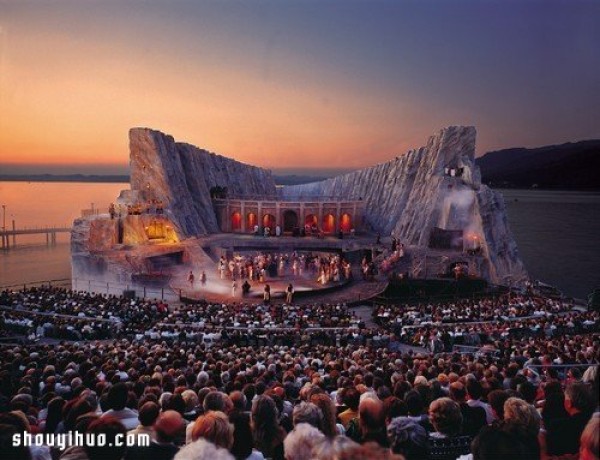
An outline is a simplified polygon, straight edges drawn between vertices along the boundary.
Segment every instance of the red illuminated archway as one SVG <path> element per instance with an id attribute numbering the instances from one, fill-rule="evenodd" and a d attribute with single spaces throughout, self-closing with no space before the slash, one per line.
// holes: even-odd
<path id="1" fill-rule="evenodd" d="M 327 214 L 323 216 L 323 218 L 322 229 L 324 233 L 333 233 L 335 230 L 335 217 L 331 214 Z"/>
<path id="2" fill-rule="evenodd" d="M 273 215 L 269 214 L 264 214 L 263 217 L 263 227 L 268 227 L 270 228 L 272 232 L 274 232 L 276 223 L 275 217 Z"/>
<path id="3" fill-rule="evenodd" d="M 348 233 L 351 231 L 352 225 L 352 220 L 350 214 L 346 213 L 341 214 L 340 223 L 340 228 L 342 232 Z"/>
<path id="4" fill-rule="evenodd" d="M 232 213 L 231 218 L 231 230 L 235 232 L 235 231 L 239 231 L 241 230 L 242 222 L 242 218 L 241 213 L 236 211 Z"/>
<path id="5" fill-rule="evenodd" d="M 316 215 L 312 214 L 309 214 L 305 216 L 305 226 L 312 227 L 314 224 L 314 226 L 318 226 L 318 219 Z"/>
<path id="6" fill-rule="evenodd" d="M 246 227 L 247 231 L 252 232 L 254 231 L 254 227 L 258 225 L 258 221 L 257 216 L 255 213 L 251 212 L 247 214 L 246 219 Z"/>

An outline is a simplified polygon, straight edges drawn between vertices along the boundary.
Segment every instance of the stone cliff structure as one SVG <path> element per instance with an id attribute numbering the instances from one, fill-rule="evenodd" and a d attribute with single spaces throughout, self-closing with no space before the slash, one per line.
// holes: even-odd
<path id="1" fill-rule="evenodd" d="M 199 263 L 210 259 L 202 248 L 204 239 L 223 232 L 251 233 L 256 227 L 279 226 L 290 234 L 298 235 L 297 228 L 318 228 L 321 233 L 336 235 L 340 233 L 379 233 L 384 237 L 391 235 L 399 239 L 411 253 L 410 276 L 429 277 L 447 271 L 451 263 L 466 263 L 470 272 L 499 284 L 517 284 L 525 279 L 526 273 L 508 226 L 502 196 L 481 184 L 480 173 L 474 162 L 476 130 L 472 127 L 448 127 L 433 135 L 425 146 L 384 163 L 323 181 L 278 189 L 270 171 L 217 155 L 187 144 L 175 142 L 171 136 L 146 128 L 133 128 L 130 132 L 131 189 L 123 191 L 116 201 L 112 218 L 105 214 L 84 217 L 75 221 L 72 234 L 73 275 L 92 270 L 119 272 L 121 277 L 133 272 L 142 273 L 154 270 L 170 260 L 174 263 Z"/>
<path id="2" fill-rule="evenodd" d="M 287 199 L 324 195 L 343 196 L 349 199 L 363 199 L 366 203 L 366 219 L 374 231 L 397 236 L 404 243 L 414 247 L 426 248 L 430 246 L 433 229 L 463 232 L 463 248 L 475 249 L 482 255 L 478 269 L 479 273 L 493 282 L 509 284 L 524 278 L 526 274 L 523 264 L 519 257 L 515 241 L 508 227 L 504 202 L 500 193 L 493 191 L 481 183 L 480 172 L 474 161 L 476 132 L 474 127 L 453 126 L 444 129 L 430 138 L 426 146 L 413 150 L 388 162 L 319 182 L 283 188 L 283 196 Z"/>

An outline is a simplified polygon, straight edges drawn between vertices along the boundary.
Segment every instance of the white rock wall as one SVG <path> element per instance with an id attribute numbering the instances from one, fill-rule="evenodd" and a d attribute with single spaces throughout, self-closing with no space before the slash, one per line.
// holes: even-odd
<path id="1" fill-rule="evenodd" d="M 176 143 L 173 138 L 158 131 L 145 128 L 135 128 L 130 130 L 131 187 L 133 191 L 140 191 L 146 199 L 157 199 L 163 201 L 166 214 L 174 224 L 177 234 L 181 239 L 219 231 L 210 196 L 210 189 L 214 186 L 228 187 L 229 196 L 274 196 L 276 192 L 275 184 L 270 171 L 249 165 L 211 153 L 188 144 Z"/>
<path id="2" fill-rule="evenodd" d="M 398 236 L 405 244 L 427 247 L 432 227 L 456 230 L 463 229 L 478 236 L 486 261 L 482 274 L 493 282 L 504 283 L 506 277 L 524 278 L 526 273 L 517 251 L 516 244 L 508 226 L 502 195 L 481 184 L 480 169 L 474 164 L 476 131 L 474 127 L 453 126 L 443 129 L 430 138 L 426 146 L 409 152 L 388 162 L 316 183 L 284 187 L 281 193 L 287 199 L 324 195 L 343 196 L 349 199 L 363 199 L 366 203 L 366 219 L 374 231 Z M 463 169 L 461 177 L 451 177 L 444 173 L 446 167 Z"/>

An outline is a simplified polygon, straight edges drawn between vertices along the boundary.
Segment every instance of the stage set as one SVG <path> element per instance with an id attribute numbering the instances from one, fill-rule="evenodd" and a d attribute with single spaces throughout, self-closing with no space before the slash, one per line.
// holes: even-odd
<path id="1" fill-rule="evenodd" d="M 177 141 L 170 136 L 143 127 L 130 130 L 131 186 L 117 197 L 106 214 L 88 214 L 74 222 L 71 239 L 73 280 L 100 280 L 117 291 L 124 284 L 138 295 L 144 286 L 161 286 L 185 298 L 214 300 L 263 299 L 265 284 L 270 286 L 272 299 L 284 298 L 291 282 L 296 299 L 315 291 L 322 294 L 345 289 L 354 283 L 395 276 L 421 279 L 460 275 L 481 278 L 495 284 L 516 284 L 527 276 L 507 224 L 502 196 L 481 184 L 479 171 L 474 162 L 475 128 L 449 126 L 430 138 L 426 146 L 378 165 L 319 182 L 278 188 L 270 171 L 232 160 Z"/>

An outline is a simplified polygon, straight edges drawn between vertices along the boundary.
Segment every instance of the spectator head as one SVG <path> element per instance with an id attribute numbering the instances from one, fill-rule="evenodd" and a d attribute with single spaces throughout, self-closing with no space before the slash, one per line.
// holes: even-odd
<path id="1" fill-rule="evenodd" d="M 437 432 L 441 433 L 448 436 L 455 436 L 460 434 L 462 430 L 463 417 L 459 405 L 450 398 L 444 397 L 433 401 L 430 405 L 429 412 L 430 421 Z"/>
<path id="2" fill-rule="evenodd" d="M 466 387 L 467 393 L 470 399 L 475 400 L 479 400 L 483 394 L 483 390 L 480 382 L 473 378 L 469 378 L 471 379 L 467 379 Z"/>
<path id="3" fill-rule="evenodd" d="M 364 398 L 359 405 L 359 424 L 363 433 L 373 432 L 385 427 L 385 412 L 383 403 L 378 398 Z"/>
<path id="4" fill-rule="evenodd" d="M 600 460 L 600 414 L 594 414 L 594 416 L 590 419 L 581 436 L 580 443 L 580 453 L 579 460 Z"/>
<path id="5" fill-rule="evenodd" d="M 109 389 L 107 400 L 108 405 L 110 409 L 116 410 L 122 410 L 126 407 L 129 395 L 128 389 L 126 383 L 117 383 Z"/>
<path id="6" fill-rule="evenodd" d="M 2 458 L 8 460 L 31 460 L 32 458 L 30 449 L 22 442 L 19 447 L 13 446 L 13 436 L 18 435 L 23 436 L 23 431 L 14 425 L 12 424 L 6 424 L 0 421 L 0 447 L 2 454 Z"/>
<path id="7" fill-rule="evenodd" d="M 304 460 L 312 458 L 312 451 L 316 446 L 325 441 L 325 435 L 318 429 L 313 426 L 306 423 L 298 423 L 295 427 L 286 437 L 284 441 L 284 450 L 286 460 Z"/>
<path id="8" fill-rule="evenodd" d="M 320 409 L 323 417 L 321 430 L 328 438 L 332 438 L 337 435 L 336 416 L 336 408 L 332 400 L 328 394 L 324 393 L 320 393 L 311 395 L 310 401 Z"/>
<path id="9" fill-rule="evenodd" d="M 252 454 L 253 448 L 253 435 L 250 423 L 250 418 L 249 414 L 242 411 L 235 411 L 230 415 L 229 420 L 233 426 L 233 443 L 230 452 L 238 459 L 246 459 Z"/>
<path id="10" fill-rule="evenodd" d="M 507 392 L 503 390 L 492 390 L 488 395 L 488 401 L 492 409 L 496 416 L 499 420 L 503 420 L 505 416 L 504 415 L 504 405 L 509 396 Z"/>
<path id="11" fill-rule="evenodd" d="M 157 403 L 149 401 L 143 404 L 139 411 L 138 418 L 142 426 L 146 427 L 150 427 L 154 424 L 158 417 L 160 412 L 160 409 Z"/>
<path id="12" fill-rule="evenodd" d="M 508 423 L 514 424 L 522 428 L 525 433 L 534 437 L 538 435 L 540 427 L 540 417 L 536 409 L 530 404 L 519 398 L 511 397 L 506 400 L 504 407 L 504 420 Z"/>
<path id="13" fill-rule="evenodd" d="M 308 402 L 302 402 L 294 407 L 292 417 L 294 426 L 303 423 L 311 425 L 319 430 L 323 429 L 322 428 L 323 422 L 323 415 L 321 409 L 316 405 L 312 403 Z"/>
<path id="14" fill-rule="evenodd" d="M 392 420 L 387 428 L 387 433 L 391 448 L 394 453 L 403 455 L 406 460 L 412 460 L 428 458 L 428 437 L 425 428 L 421 425 L 406 417 L 397 417 Z"/>
<path id="15" fill-rule="evenodd" d="M 234 460 L 234 458 L 227 450 L 216 446 L 210 442 L 203 439 L 199 439 L 191 443 L 180 449 L 175 456 L 173 460 Z"/>
<path id="16" fill-rule="evenodd" d="M 408 416 L 408 410 L 405 402 L 402 400 L 394 396 L 390 396 L 384 400 L 384 408 L 385 414 L 386 424 L 390 422 L 393 419 L 397 417 Z"/>
<path id="17" fill-rule="evenodd" d="M 108 416 L 96 419 L 89 425 L 86 433 L 97 437 L 102 434 L 106 439 L 106 444 L 102 446 L 86 446 L 85 449 L 89 460 L 120 460 L 124 457 L 126 450 L 125 442 L 122 446 L 117 446 L 117 439 L 124 440 L 127 433 L 125 428 L 120 421 L 113 417 Z"/>
<path id="18" fill-rule="evenodd" d="M 230 449 L 233 444 L 234 429 L 227 417 L 223 412 L 217 411 L 209 411 L 209 412 L 197 418 L 192 429 L 192 440 L 197 440 L 201 438 L 208 440 L 217 446 L 227 449 Z"/>
<path id="19" fill-rule="evenodd" d="M 324 441 L 316 445 L 312 450 L 312 459 L 317 460 L 325 460 L 345 458 L 347 451 L 358 446 L 356 442 L 345 436 L 338 436 L 333 439 Z"/>
<path id="20" fill-rule="evenodd" d="M 194 411 L 199 404 L 199 400 L 198 396 L 194 390 L 188 389 L 183 391 L 181 395 L 184 401 L 185 405 L 185 412 L 190 412 Z"/>
<path id="21" fill-rule="evenodd" d="M 342 400 L 345 405 L 350 409 L 354 411 L 358 410 L 360 394 L 354 387 L 350 387 L 343 390 Z"/>
<path id="22" fill-rule="evenodd" d="M 243 392 L 239 391 L 233 391 L 229 396 L 230 399 L 233 405 L 233 409 L 239 412 L 242 412 L 246 410 L 247 405 L 247 401 L 246 397 Z"/>
<path id="23" fill-rule="evenodd" d="M 449 395 L 451 399 L 460 404 L 466 400 L 466 390 L 464 385 L 460 382 L 454 382 L 449 385 Z"/>
<path id="24" fill-rule="evenodd" d="M 205 413 L 211 411 L 219 411 L 225 414 L 229 414 L 233 408 L 233 405 L 230 398 L 225 393 L 218 391 L 212 391 L 206 395 L 203 402 L 203 408 Z"/>
<path id="25" fill-rule="evenodd" d="M 168 410 L 161 413 L 158 417 L 154 425 L 157 441 L 164 443 L 171 443 L 183 436 L 185 428 L 185 422 L 180 413 L 172 410 Z"/>
<path id="26" fill-rule="evenodd" d="M 594 398 L 588 385 L 582 382 L 574 381 L 568 385 L 565 391 L 565 408 L 570 415 L 572 415 L 580 412 L 591 414 L 595 408 L 594 405 Z"/>
<path id="27" fill-rule="evenodd" d="M 526 381 L 518 385 L 517 390 L 523 400 L 530 404 L 534 404 L 536 397 L 537 393 L 537 389 L 535 385 L 528 381 Z"/>
<path id="28" fill-rule="evenodd" d="M 417 416 L 422 415 L 424 407 L 423 399 L 420 393 L 416 391 L 412 390 L 407 392 L 404 399 L 406 403 L 408 410 L 409 415 L 413 416 Z"/>

